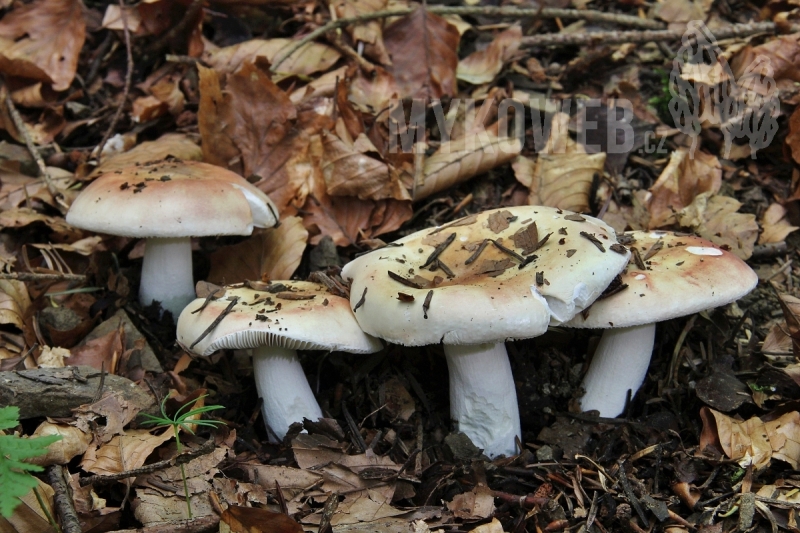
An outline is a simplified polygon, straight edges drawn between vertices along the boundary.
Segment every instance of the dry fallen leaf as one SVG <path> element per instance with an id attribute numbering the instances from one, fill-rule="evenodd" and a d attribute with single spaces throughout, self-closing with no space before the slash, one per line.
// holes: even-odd
<path id="1" fill-rule="evenodd" d="M 530 172 L 530 193 L 528 203 L 532 205 L 544 205 L 577 212 L 590 212 L 590 193 L 596 174 L 602 174 L 607 155 L 601 152 L 593 154 L 574 153 L 562 154 L 540 154 L 531 173 L 529 160 L 520 156 L 513 166 L 518 182 L 529 179 L 524 175 Z"/>
<path id="2" fill-rule="evenodd" d="M 474 52 L 459 62 L 457 72 L 457 79 L 476 85 L 491 82 L 501 71 L 505 64 L 509 62 L 519 49 L 522 34 L 521 25 L 515 24 L 496 36 L 486 49 Z"/>
<path id="3" fill-rule="evenodd" d="M 496 518 L 492 518 L 492 520 L 490 523 L 481 525 L 471 530 L 470 529 L 470 533 L 505 533 L 501 523 Z"/>
<path id="4" fill-rule="evenodd" d="M 410 14 L 396 21 L 384 29 L 384 43 L 393 63 L 386 69 L 396 80 L 400 98 L 440 98 L 454 95 L 457 89 L 455 76 L 458 63 L 457 50 L 460 36 L 456 28 L 441 17 L 427 12 L 424 7 L 420 7 Z"/>
<path id="5" fill-rule="evenodd" d="M 649 229 L 662 227 L 674 223 L 676 213 L 693 202 L 696 196 L 701 193 L 717 193 L 721 187 L 722 171 L 718 159 L 714 156 L 698 150 L 692 154 L 687 148 L 679 148 L 671 154 L 669 162 L 657 180 L 650 189 L 648 205 L 651 215 Z"/>
<path id="6" fill-rule="evenodd" d="M 705 450 L 705 446 L 719 444 L 726 456 L 744 466 L 752 464 L 754 468 L 758 469 L 768 466 L 772 457 L 788 462 L 794 469 L 798 469 L 800 458 L 800 414 L 796 411 L 789 412 L 766 422 L 756 416 L 745 421 L 735 419 L 712 409 L 702 407 L 704 427 L 699 450 Z M 707 427 L 712 420 L 715 424 L 714 428 Z M 715 435 L 717 442 L 712 442 Z"/>
<path id="7" fill-rule="evenodd" d="M 481 133 L 443 143 L 436 152 L 426 159 L 424 165 L 424 184 L 414 189 L 414 200 L 420 200 L 513 160 L 519 155 L 522 147 L 520 141 L 513 137 L 498 137 L 495 124 Z"/>
<path id="8" fill-rule="evenodd" d="M 377 20 L 363 22 L 347 27 L 353 41 L 364 45 L 364 55 L 380 64 L 389 65 L 391 60 L 383 42 L 381 21 Z M 332 4 L 340 18 L 348 18 L 384 10 L 387 8 L 388 0 L 340 0 Z"/>
<path id="9" fill-rule="evenodd" d="M 83 15 L 84 6 L 80 0 L 38 0 L 14 9 L 0 20 L 0 71 L 10 76 L 28 78 L 51 83 L 55 91 L 63 91 L 69 88 L 75 76 L 80 52 L 85 40 L 86 27 Z"/>
<path id="10" fill-rule="evenodd" d="M 64 348 L 58 347 L 43 346 L 41 351 L 37 358 L 37 366 L 40 368 L 63 368 L 65 366 L 65 359 L 70 357 L 70 351 Z"/>
<path id="11" fill-rule="evenodd" d="M 231 506 L 223 512 L 220 518 L 220 533 L 303 533 L 303 528 L 293 519 L 285 514 L 272 512 L 265 509 L 250 507 Z"/>
<path id="12" fill-rule="evenodd" d="M 26 285 L 22 282 L 14 280 L 0 280 L 0 324 L 13 324 L 21 330 L 24 330 L 24 319 L 31 304 Z"/>
<path id="13" fill-rule="evenodd" d="M 101 174 L 112 172 L 139 163 L 164 159 L 170 156 L 185 160 L 201 161 L 203 156 L 201 148 L 184 134 L 178 133 L 167 133 L 155 140 L 141 143 L 129 150 L 110 157 L 103 158 L 100 165 L 90 174 L 89 178 L 97 177 Z"/>
<path id="14" fill-rule="evenodd" d="M 42 466 L 46 466 L 56 464 L 64 465 L 68 463 L 75 457 L 85 452 L 89 445 L 92 439 L 92 434 L 85 432 L 74 426 L 45 421 L 37 427 L 32 436 L 34 437 L 54 435 L 58 435 L 63 438 L 47 447 L 47 454 L 29 459 L 28 462 Z"/>
<path id="15" fill-rule="evenodd" d="M 221 74 L 235 73 L 245 62 L 254 63 L 258 57 L 266 58 L 270 63 L 274 63 L 285 55 L 287 49 L 294 45 L 296 41 L 292 39 L 277 38 L 268 40 L 260 39 L 250 39 L 238 44 L 214 50 L 204 55 L 204 61 Z M 317 72 L 323 72 L 327 70 L 337 62 L 341 56 L 334 48 L 317 42 L 310 42 L 301 47 L 280 63 L 278 70 L 281 74 L 308 76 Z"/>
<path id="16" fill-rule="evenodd" d="M 80 465 L 83 470 L 97 474 L 106 475 L 113 474 L 141 467 L 153 451 L 159 446 L 175 436 L 171 428 L 166 428 L 159 434 L 152 435 L 149 430 L 126 430 L 124 435 L 117 435 L 106 444 L 96 443 L 88 448 L 84 455 Z"/>
<path id="17" fill-rule="evenodd" d="M 691 204 L 678 213 L 678 221 L 681 226 L 690 228 L 700 236 L 730 251 L 743 259 L 747 259 L 751 256 L 759 230 L 754 214 L 737 213 L 742 204 L 735 199 L 725 196 L 714 195 L 706 192 L 698 195 Z"/>
<path id="18" fill-rule="evenodd" d="M 777 294 L 779 304 L 783 313 L 784 320 L 786 325 L 785 332 L 791 338 L 793 354 L 797 357 L 800 353 L 800 299 L 789 294 L 778 292 Z M 775 342 L 780 342 L 780 336 L 776 335 Z"/>
<path id="19" fill-rule="evenodd" d="M 798 227 L 791 225 L 786 217 L 787 211 L 781 204 L 773 203 L 769 207 L 762 215 L 760 222 L 762 228 L 762 232 L 758 240 L 758 244 L 777 243 L 784 241 L 788 234 L 798 229 Z"/>
<path id="20" fill-rule="evenodd" d="M 454 497 L 452 501 L 447 503 L 448 509 L 453 512 L 455 517 L 467 520 L 478 520 L 487 518 L 492 515 L 495 509 L 494 504 L 494 498 L 490 489 L 483 485 L 475 486 L 472 491 L 459 494 Z"/>
<path id="21" fill-rule="evenodd" d="M 385 406 L 386 411 L 389 416 L 393 418 L 408 421 L 415 411 L 415 403 L 412 397 L 400 380 L 396 377 L 392 377 L 381 385 L 379 389 L 379 395 L 380 403 Z"/>
<path id="22" fill-rule="evenodd" d="M 33 489 L 19 499 L 23 502 L 16 507 L 11 517 L 7 518 L 0 517 L 0 532 L 7 533 L 37 533 L 44 532 L 49 533 L 54 531 L 48 520 L 48 514 L 52 517 L 55 512 L 53 505 L 54 492 L 51 486 L 37 478 L 37 484 L 36 489 L 44 502 L 47 509 L 43 510 Z"/>
<path id="23" fill-rule="evenodd" d="M 289 280 L 299 265 L 309 237 L 300 217 L 286 217 L 278 227 L 254 231 L 254 235 L 235 245 L 222 247 L 210 255 L 211 269 L 207 279 L 212 283 L 229 284 L 247 281 Z"/>

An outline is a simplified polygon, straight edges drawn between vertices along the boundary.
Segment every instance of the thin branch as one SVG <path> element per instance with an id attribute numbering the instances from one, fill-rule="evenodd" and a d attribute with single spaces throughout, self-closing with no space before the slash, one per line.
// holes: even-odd
<path id="1" fill-rule="evenodd" d="M 79 274 L 70 274 L 62 273 L 56 274 L 34 273 L 0 273 L 0 280 L 34 281 L 70 281 L 81 282 L 86 281 L 87 276 Z"/>
<path id="2" fill-rule="evenodd" d="M 638 43 L 656 41 L 674 41 L 679 40 L 684 36 L 685 30 L 634 30 L 632 31 L 617 31 L 567 34 L 561 33 L 546 33 L 522 38 L 521 43 L 522 47 L 547 46 L 559 46 L 580 45 Z M 713 33 L 716 40 L 738 37 L 744 37 L 762 33 L 773 34 L 778 33 L 777 24 L 770 22 L 762 22 L 759 23 L 735 24 L 720 28 L 715 28 Z"/>
<path id="3" fill-rule="evenodd" d="M 48 482 L 54 491 L 54 505 L 61 520 L 62 531 L 65 533 L 81 533 L 82 529 L 65 479 L 64 468 L 60 465 L 53 465 L 46 468 Z"/>
<path id="4" fill-rule="evenodd" d="M 570 20 L 585 20 L 595 22 L 604 22 L 649 29 L 659 29 L 665 26 L 660 22 L 633 16 L 587 10 L 580 10 L 545 8 L 528 8 L 524 9 L 513 7 L 483 6 L 429 6 L 427 12 L 440 15 L 479 15 L 518 18 L 534 17 L 543 18 L 558 18 Z M 274 63 L 271 68 L 271 72 L 276 72 L 281 64 L 296 51 L 305 45 L 330 31 L 350 25 L 378 19 L 407 15 L 413 12 L 415 8 L 378 11 L 347 18 L 332 20 L 311 32 L 288 48 Z"/>
<path id="5" fill-rule="evenodd" d="M 35 145 L 31 137 L 27 126 L 18 111 L 13 101 L 8 87 L 6 85 L 5 98 L 5 102 L 11 117 L 18 132 L 24 140 L 27 148 L 37 165 L 40 175 L 45 181 L 49 192 L 56 202 L 62 207 L 66 208 L 70 207 L 64 201 L 63 196 L 55 186 L 47 170 L 46 165 L 41 155 Z"/>
<path id="6" fill-rule="evenodd" d="M 113 133 L 120 118 L 125 105 L 127 101 L 131 85 L 134 66 L 129 28 L 127 22 L 127 16 L 123 0 L 119 0 L 120 12 L 123 29 L 126 48 L 127 66 L 123 94 L 110 124 L 97 148 L 97 157 L 98 163 L 102 158 L 102 154 L 106 143 Z"/>

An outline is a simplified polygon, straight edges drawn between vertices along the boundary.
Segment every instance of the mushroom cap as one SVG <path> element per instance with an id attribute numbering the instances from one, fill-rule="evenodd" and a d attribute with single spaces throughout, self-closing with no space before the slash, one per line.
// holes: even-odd
<path id="1" fill-rule="evenodd" d="M 164 160 L 131 166 L 103 174 L 94 181 L 75 199 L 66 216 L 67 222 L 76 227 L 101 233 L 131 237 L 147 238 L 158 237 L 162 238 L 221 235 L 250 235 L 254 227 L 270 227 L 276 224 L 277 209 L 267 195 L 235 173 L 211 164 L 168 158 Z"/>
<path id="2" fill-rule="evenodd" d="M 441 227 L 422 230 L 355 259 L 344 267 L 341 277 L 352 280 L 351 299 L 357 320 L 365 332 L 402 345 L 449 344 L 475 344 L 534 337 L 545 332 L 548 326 L 567 321 L 595 300 L 628 262 L 629 251 L 617 243 L 613 229 L 598 219 L 549 207 L 519 206 L 496 209 L 469 216 Z M 453 239 L 437 257 L 445 266 L 432 272 L 424 265 L 438 245 L 442 247 L 448 238 Z M 467 262 L 486 239 L 492 239 L 510 251 L 504 251 L 490 241 L 473 261 Z M 537 257 L 521 268 L 520 258 Z"/>
<path id="3" fill-rule="evenodd" d="M 749 293 L 757 284 L 758 276 L 741 258 L 698 236 L 661 231 L 635 231 L 624 234 L 620 239 L 624 242 L 633 241 L 628 246 L 639 254 L 646 268 L 642 269 L 635 263 L 635 252 L 626 269 L 621 275 L 621 280 L 627 287 L 608 297 L 595 302 L 588 311 L 588 316 L 578 315 L 564 326 L 578 328 L 597 328 L 628 327 L 661 321 L 691 314 L 730 303 Z M 647 257 L 649 251 L 659 241 L 662 247 Z"/>
<path id="4" fill-rule="evenodd" d="M 364 333 L 357 324 L 346 298 L 330 294 L 322 284 L 298 281 L 274 281 L 262 290 L 243 287 L 225 287 L 225 294 L 210 301 L 201 311 L 196 312 L 206 301 L 205 297 L 194 300 L 180 313 L 177 325 L 177 339 L 187 350 L 205 356 L 221 349 L 238 349 L 273 346 L 289 349 L 334 350 L 356 353 L 374 353 L 382 348 L 380 341 Z M 210 332 L 192 347 L 197 340 L 227 308 L 235 296 L 239 300 Z"/>

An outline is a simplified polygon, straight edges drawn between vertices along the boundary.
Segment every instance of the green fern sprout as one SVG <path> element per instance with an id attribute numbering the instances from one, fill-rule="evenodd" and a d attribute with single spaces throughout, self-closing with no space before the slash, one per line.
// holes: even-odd
<path id="1" fill-rule="evenodd" d="M 185 411 L 193 402 L 183 405 L 171 418 L 166 412 L 166 406 L 167 396 L 162 401 L 160 405 L 161 416 L 155 416 L 144 413 L 139 415 L 147 419 L 142 425 L 152 425 L 156 428 L 168 427 L 172 427 L 176 441 L 178 455 L 183 449 L 178 430 L 182 429 L 193 435 L 195 435 L 190 426 L 194 425 L 213 428 L 224 424 L 224 422 L 213 420 L 192 420 L 191 417 L 207 412 L 220 409 L 224 409 L 224 406 L 218 405 L 213 405 L 205 406 Z M 179 464 L 180 468 L 188 512 L 188 518 L 193 519 L 189 491 L 184 466 L 184 464 Z M 206 394 L 197 398 L 195 402 L 209 396 Z"/>
<path id="2" fill-rule="evenodd" d="M 14 435 L 0 435 L 0 517 L 9 518 L 20 501 L 19 498 L 26 494 L 37 485 L 37 480 L 29 473 L 43 471 L 43 467 L 24 462 L 25 460 L 45 454 L 49 445 L 63 438 L 57 435 L 32 438 L 24 438 Z M 19 408 L 14 406 L 0 408 L 0 431 L 7 430 L 13 428 L 18 424 L 19 414 Z"/>

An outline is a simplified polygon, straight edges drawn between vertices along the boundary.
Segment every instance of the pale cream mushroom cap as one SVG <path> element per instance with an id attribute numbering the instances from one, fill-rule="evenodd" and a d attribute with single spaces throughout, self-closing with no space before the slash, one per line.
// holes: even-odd
<path id="1" fill-rule="evenodd" d="M 564 326 L 579 328 L 620 328 L 656 322 L 691 314 L 730 303 L 749 293 L 759 281 L 756 273 L 741 259 L 711 242 L 696 236 L 663 231 L 635 231 L 624 234 L 620 239 L 637 252 L 643 263 L 637 266 L 634 253 L 620 279 L 627 287 L 608 297 L 595 302 L 583 317 L 580 313 Z M 652 248 L 659 243 L 660 248 Z"/>
<path id="2" fill-rule="evenodd" d="M 352 280 L 351 302 L 360 326 L 369 334 L 403 345 L 450 344 L 475 344 L 534 337 L 544 333 L 549 325 L 556 325 L 568 320 L 594 301 L 627 263 L 629 251 L 618 244 L 612 227 L 595 218 L 541 206 L 519 206 L 492 210 L 467 217 L 441 227 L 419 231 L 353 260 L 344 267 L 341 277 Z M 438 258 L 455 276 L 452 280 L 443 268 L 433 271 L 422 267 L 433 251 L 452 234 L 456 235 Z M 536 259 L 520 269 L 520 260 L 489 242 L 474 262 L 466 263 L 485 239 L 492 239 L 525 258 L 535 254 Z M 538 241 L 551 234 L 541 247 L 531 252 L 530 239 L 534 222 Z M 542 284 L 535 281 L 540 271 Z"/>
<path id="3" fill-rule="evenodd" d="M 273 227 L 277 222 L 278 211 L 267 195 L 238 175 L 223 168 L 205 163 L 169 158 L 165 160 L 131 166 L 104 174 L 91 183 L 74 201 L 66 217 L 68 224 L 87 230 L 114 235 L 144 238 L 161 238 L 224 235 L 250 235 L 254 227 Z"/>
<path id="4" fill-rule="evenodd" d="M 193 301 L 181 312 L 177 325 L 177 340 L 188 350 L 205 356 L 221 349 L 239 349 L 272 346 L 297 350 L 336 350 L 354 353 L 374 353 L 382 348 L 380 341 L 364 333 L 354 318 L 347 299 L 327 292 L 325 286 L 316 283 L 297 281 L 273 281 L 265 291 L 242 287 L 226 287 L 225 294 L 209 302 L 201 311 L 197 312 L 207 300 L 203 297 Z M 238 301 L 209 334 L 192 346 L 200 336 L 224 311 L 237 296 Z"/>

